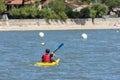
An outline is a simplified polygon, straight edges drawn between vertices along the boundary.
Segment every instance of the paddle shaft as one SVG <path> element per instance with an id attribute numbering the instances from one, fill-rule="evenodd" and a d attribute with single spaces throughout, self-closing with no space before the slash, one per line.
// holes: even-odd
<path id="1" fill-rule="evenodd" d="M 54 53 L 61 48 L 64 44 L 65 43 L 61 43 L 53 52 Z"/>

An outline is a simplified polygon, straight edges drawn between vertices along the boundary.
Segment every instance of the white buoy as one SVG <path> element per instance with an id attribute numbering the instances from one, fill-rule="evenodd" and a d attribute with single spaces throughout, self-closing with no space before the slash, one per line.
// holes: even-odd
<path id="1" fill-rule="evenodd" d="M 85 33 L 83 33 L 82 36 L 83 39 L 87 39 L 87 34 Z"/>
<path id="2" fill-rule="evenodd" d="M 42 37 L 44 37 L 44 33 L 43 32 L 39 32 L 39 36 Z"/>
<path id="3" fill-rule="evenodd" d="M 45 43 L 43 42 L 40 44 L 43 46 L 45 46 Z"/>

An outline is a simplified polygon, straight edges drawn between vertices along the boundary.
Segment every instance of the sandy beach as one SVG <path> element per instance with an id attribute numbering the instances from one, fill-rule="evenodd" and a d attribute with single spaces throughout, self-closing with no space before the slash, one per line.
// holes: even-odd
<path id="1" fill-rule="evenodd" d="M 65 26 L 57 25 L 59 26 L 55 25 L 56 26 L 49 25 L 43 26 L 45 25 L 41 26 L 26 26 L 28 27 L 22 26 L 23 27 L 17 26 L 0 26 L 0 31 L 21 31 L 34 30 L 77 30 L 90 29 L 120 29 L 120 26 L 112 26 L 114 27 L 110 26 L 111 27 L 106 26 L 102 27 L 104 26 L 100 27 L 101 26 L 86 26 L 88 27 L 84 26 L 74 25 Z"/>
<path id="2" fill-rule="evenodd" d="M 60 22 L 56 22 L 54 21 L 50 22 L 51 24 L 46 23 L 45 20 L 42 20 L 38 19 L 40 20 L 35 19 L 31 20 L 32 19 L 24 20 L 11 20 L 0 22 L 0 31 L 19 31 L 34 30 L 76 30 L 91 29 L 120 29 L 120 18 L 113 18 L 111 19 L 105 19 L 107 20 L 101 19 L 97 19 L 95 20 L 95 24 L 92 23 L 91 19 L 82 19 L 74 20 L 74 21 L 69 19 L 66 23 Z"/>

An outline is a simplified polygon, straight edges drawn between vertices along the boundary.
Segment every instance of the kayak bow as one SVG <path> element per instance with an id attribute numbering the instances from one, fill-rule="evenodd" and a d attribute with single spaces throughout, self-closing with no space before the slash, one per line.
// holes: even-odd
<path id="1" fill-rule="evenodd" d="M 36 62 L 36 65 L 39 66 L 53 66 L 57 65 L 60 61 L 59 57 L 56 61 L 55 59 L 55 62 L 50 62 L 52 63 L 46 62 Z"/>

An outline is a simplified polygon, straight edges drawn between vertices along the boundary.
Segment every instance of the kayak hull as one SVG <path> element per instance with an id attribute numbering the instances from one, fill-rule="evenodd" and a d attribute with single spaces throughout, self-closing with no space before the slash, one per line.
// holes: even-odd
<path id="1" fill-rule="evenodd" d="M 59 64 L 60 60 L 59 57 L 56 61 L 55 59 L 55 62 L 50 62 L 52 63 L 46 62 L 36 62 L 36 65 L 39 66 L 54 66 Z"/>

